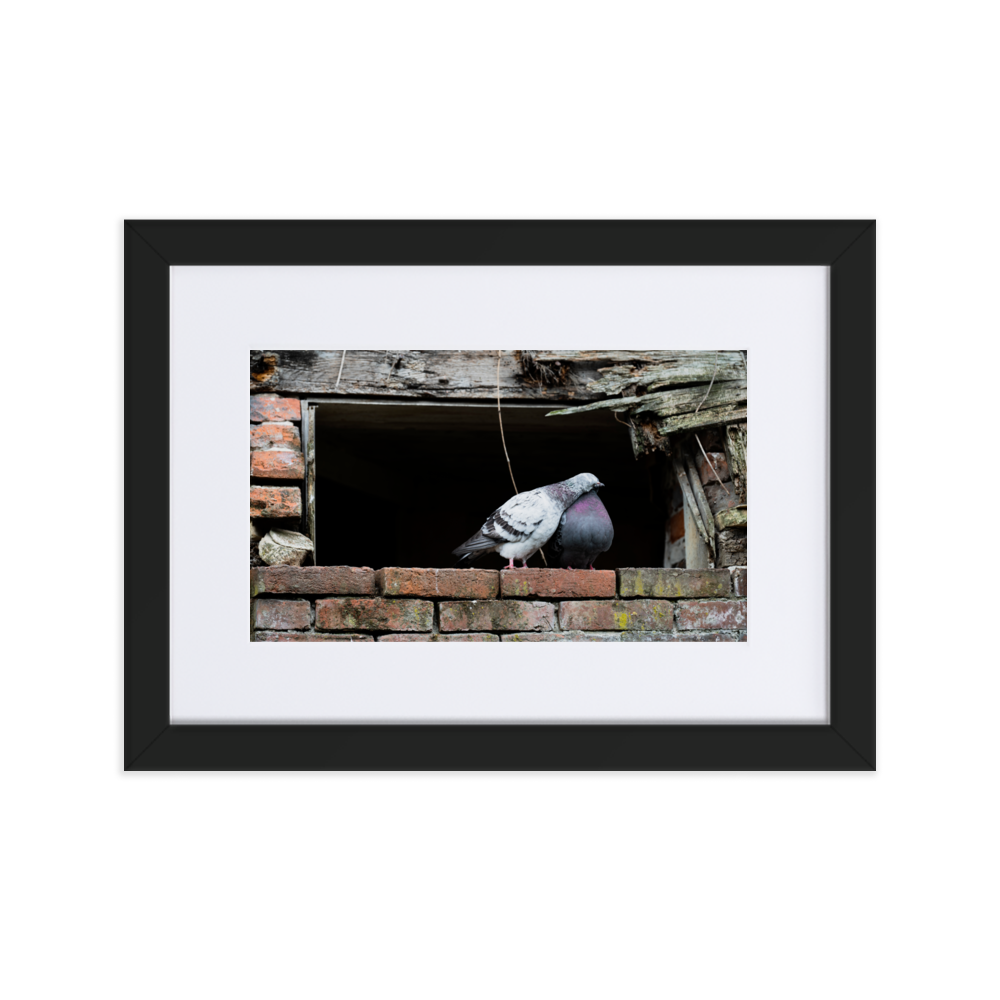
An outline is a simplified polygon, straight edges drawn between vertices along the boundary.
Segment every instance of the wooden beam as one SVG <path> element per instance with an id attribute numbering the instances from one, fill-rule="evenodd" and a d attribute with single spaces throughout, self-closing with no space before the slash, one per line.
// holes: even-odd
<path id="1" fill-rule="evenodd" d="M 708 547 L 702 537 L 695 518 L 686 498 L 684 505 L 685 547 L 685 568 L 690 569 L 708 569 L 710 561 Z"/>
<path id="2" fill-rule="evenodd" d="M 650 393 L 643 396 L 628 396 L 608 399 L 580 406 L 551 411 L 545 416 L 561 416 L 603 409 L 609 409 L 619 412 L 630 411 L 638 414 L 648 412 L 662 417 L 692 412 L 700 406 L 710 408 L 729 403 L 745 402 L 747 395 L 746 378 L 714 383 L 703 383 L 696 386 Z"/>
<path id="3" fill-rule="evenodd" d="M 745 420 L 747 416 L 747 408 L 738 404 L 729 404 L 724 406 L 709 408 L 704 408 L 695 413 L 682 414 L 677 416 L 665 418 L 657 423 L 657 429 L 662 436 L 723 423 L 733 420 Z"/>
<path id="4" fill-rule="evenodd" d="M 680 368 L 707 355 L 711 364 L 715 356 L 715 351 L 655 350 L 582 350 L 580 351 L 535 351 L 531 352 L 535 360 L 542 363 L 549 363 L 557 361 L 590 362 L 606 365 L 615 365 L 626 363 L 647 365 L 651 363 Z M 733 355 L 741 352 L 719 351 L 720 355 Z M 617 335 L 611 334 L 608 339 L 617 339 Z"/>
<path id="5" fill-rule="evenodd" d="M 670 356 L 659 362 L 638 367 L 631 365 L 616 366 L 609 369 L 602 369 L 603 377 L 588 387 L 606 395 L 619 395 L 626 387 L 643 385 L 650 390 L 670 385 L 733 380 L 747 377 L 746 363 L 740 351 L 677 351 L 663 353 Z"/>
<path id="6" fill-rule="evenodd" d="M 706 536 L 705 540 L 714 564 L 716 551 L 712 513 L 694 460 L 688 452 L 685 456 L 686 469 L 701 519 L 706 529 Z"/>
<path id="7" fill-rule="evenodd" d="M 685 503 L 685 515 L 686 537 L 689 514 L 700 537 L 706 549 L 706 559 L 710 544 L 708 530 L 702 519 L 687 473 L 680 458 L 675 454 L 673 458 L 673 467 L 674 473 L 683 495 Z M 688 568 L 707 568 L 707 560 L 704 566 L 688 566 Z M 686 548 L 692 548 L 691 543 L 686 543 Z"/>
<path id="8" fill-rule="evenodd" d="M 361 396 L 419 399 L 497 399 L 497 351 L 346 351 L 264 351 L 251 353 L 250 387 L 253 392 L 297 393 L 302 395 Z M 606 351 L 561 352 L 574 355 L 569 364 L 563 364 L 562 384 L 533 385 L 513 351 L 504 351 L 500 361 L 500 399 L 550 401 L 556 403 L 589 402 L 603 395 L 587 386 L 601 376 L 598 368 L 618 352 Z"/>
<path id="9" fill-rule="evenodd" d="M 741 503 L 747 503 L 747 425 L 745 421 L 727 424 L 723 437 L 726 454 L 731 476 L 735 485 Z"/>
<path id="10" fill-rule="evenodd" d="M 723 382 L 717 382 L 713 385 L 703 384 L 688 388 L 652 393 L 640 398 L 634 412 L 639 413 L 649 412 L 659 417 L 678 416 L 698 410 L 699 415 L 704 409 L 714 409 L 727 404 L 745 403 L 747 398 L 747 384 L 745 378 Z"/>

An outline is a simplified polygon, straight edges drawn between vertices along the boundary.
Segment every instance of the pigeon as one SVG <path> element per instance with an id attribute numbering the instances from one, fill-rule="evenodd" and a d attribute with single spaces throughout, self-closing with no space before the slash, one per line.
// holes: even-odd
<path id="1" fill-rule="evenodd" d="M 614 536 L 614 529 L 609 515 L 598 495 L 598 486 L 581 497 L 563 513 L 558 526 L 551 540 L 549 550 L 558 560 L 560 568 L 587 568 L 594 569 L 593 563 L 599 555 L 609 549 Z"/>
<path id="2" fill-rule="evenodd" d="M 527 566 L 527 559 L 548 541 L 557 527 L 564 512 L 584 494 L 602 485 L 593 474 L 583 473 L 561 482 L 517 494 L 492 513 L 478 532 L 452 552 L 460 557 L 459 563 L 472 560 L 484 553 L 494 551 L 508 560 L 508 569 L 514 569 L 514 558 L 522 559 L 522 566 Z"/>

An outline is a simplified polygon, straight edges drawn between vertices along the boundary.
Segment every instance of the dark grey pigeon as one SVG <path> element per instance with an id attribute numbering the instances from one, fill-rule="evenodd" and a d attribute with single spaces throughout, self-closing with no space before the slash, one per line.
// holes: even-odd
<path id="1" fill-rule="evenodd" d="M 593 568 L 598 556 L 609 549 L 613 541 L 614 529 L 609 515 L 595 489 L 586 493 L 564 512 L 548 548 L 558 560 L 561 568 Z"/>

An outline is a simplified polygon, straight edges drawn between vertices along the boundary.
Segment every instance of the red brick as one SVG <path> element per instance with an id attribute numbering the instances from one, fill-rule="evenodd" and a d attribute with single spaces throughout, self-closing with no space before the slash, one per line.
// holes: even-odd
<path id="1" fill-rule="evenodd" d="M 376 580 L 378 592 L 386 596 L 442 597 L 489 600 L 496 597 L 499 589 L 499 579 L 497 570 L 471 569 L 432 569 L 387 567 L 377 571 Z"/>
<path id="2" fill-rule="evenodd" d="M 703 454 L 699 456 L 696 462 L 702 484 L 716 483 L 720 480 L 724 482 L 730 479 L 730 475 L 725 454 L 721 452 L 710 452 L 706 452 L 718 476 L 717 480 Z"/>
<path id="3" fill-rule="evenodd" d="M 433 605 L 430 601 L 414 600 L 392 600 L 377 598 L 335 598 L 316 601 L 316 625 L 318 629 L 338 631 L 348 630 L 422 632 L 430 632 L 433 625 Z"/>
<path id="4" fill-rule="evenodd" d="M 251 450 L 259 450 L 278 449 L 296 451 L 301 451 L 301 441 L 299 429 L 290 423 L 263 423 L 258 425 L 250 427 L 250 444 Z"/>
<path id="5" fill-rule="evenodd" d="M 298 398 L 287 398 L 272 394 L 259 394 L 250 396 L 250 419 L 254 422 L 290 420 L 301 420 L 300 404 Z"/>
<path id="6" fill-rule="evenodd" d="M 734 594 L 738 597 L 747 597 L 747 568 L 741 568 L 735 570 L 732 575 L 733 589 Z"/>
<path id="7" fill-rule="evenodd" d="M 289 632 L 257 631 L 254 635 L 254 641 L 262 642 L 374 642 L 373 637 L 369 635 L 304 632 Z"/>
<path id="8" fill-rule="evenodd" d="M 619 595 L 624 598 L 639 597 L 674 598 L 685 597 L 727 597 L 730 593 L 730 574 L 728 569 L 712 570 L 692 570 L 655 567 L 623 568 L 618 570 Z"/>
<path id="9" fill-rule="evenodd" d="M 616 578 L 614 570 L 534 569 L 501 570 L 501 595 L 505 598 L 517 597 L 564 598 L 615 597 Z"/>
<path id="10" fill-rule="evenodd" d="M 704 629 L 745 629 L 747 625 L 746 600 L 734 600 L 732 601 L 713 601 L 679 602 L 677 606 L 677 627 L 681 630 Z"/>
<path id="11" fill-rule="evenodd" d="M 301 504 L 301 490 L 297 487 L 278 487 L 250 486 L 250 517 L 300 517 L 302 509 Z"/>
<path id="12" fill-rule="evenodd" d="M 450 634 L 404 633 L 402 634 L 390 634 L 379 637 L 379 642 L 406 642 L 410 641 L 431 642 L 500 642 L 499 636 L 488 633 L 462 633 Z"/>
<path id="13" fill-rule="evenodd" d="M 305 567 L 276 566 L 253 568 L 251 572 L 251 596 L 263 593 L 283 593 L 329 595 L 373 595 L 375 591 L 375 571 L 368 567 L 334 566 Z"/>
<path id="14" fill-rule="evenodd" d="M 685 534 L 684 513 L 683 508 L 671 516 L 669 521 L 670 541 L 673 542 L 683 538 Z"/>
<path id="15" fill-rule="evenodd" d="M 502 635 L 502 641 L 523 642 L 536 642 L 540 641 L 549 642 L 618 642 L 623 637 L 619 634 L 574 631 L 569 632 L 510 633 Z"/>
<path id="16" fill-rule="evenodd" d="M 304 479 L 304 458 L 301 453 L 285 450 L 266 450 L 264 451 L 251 451 L 251 476 L 261 478 Z"/>
<path id="17" fill-rule="evenodd" d="M 496 601 L 443 602 L 439 606 L 441 632 L 468 631 L 528 631 L 551 630 L 555 625 L 555 607 L 549 603 L 504 600 Z"/>
<path id="18" fill-rule="evenodd" d="M 560 627 L 565 630 L 608 631 L 628 631 L 641 630 L 662 631 L 671 630 L 673 623 L 673 607 L 670 601 L 648 600 L 633 600 L 629 601 L 596 601 L 564 602 L 560 604 L 559 613 Z"/>
<path id="19" fill-rule="evenodd" d="M 311 606 L 309 601 L 301 600 L 282 600 L 258 599 L 253 602 L 253 624 L 255 629 L 272 629 L 281 630 L 310 628 L 311 623 Z"/>

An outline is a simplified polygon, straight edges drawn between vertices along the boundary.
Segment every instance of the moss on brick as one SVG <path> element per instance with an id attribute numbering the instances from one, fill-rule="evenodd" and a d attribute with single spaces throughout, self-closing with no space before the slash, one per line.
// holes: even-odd
<path id="1" fill-rule="evenodd" d="M 607 631 L 632 631 L 639 630 L 670 631 L 673 626 L 673 605 L 668 601 L 646 600 L 614 601 L 595 600 L 593 601 L 565 602 L 560 604 L 559 617 L 561 628 L 566 630 Z"/>
<path id="2" fill-rule="evenodd" d="M 624 568 L 618 570 L 619 595 L 624 598 L 639 597 L 668 598 L 729 597 L 731 584 L 729 569 L 713 570 L 691 570 L 654 567 Z"/>

